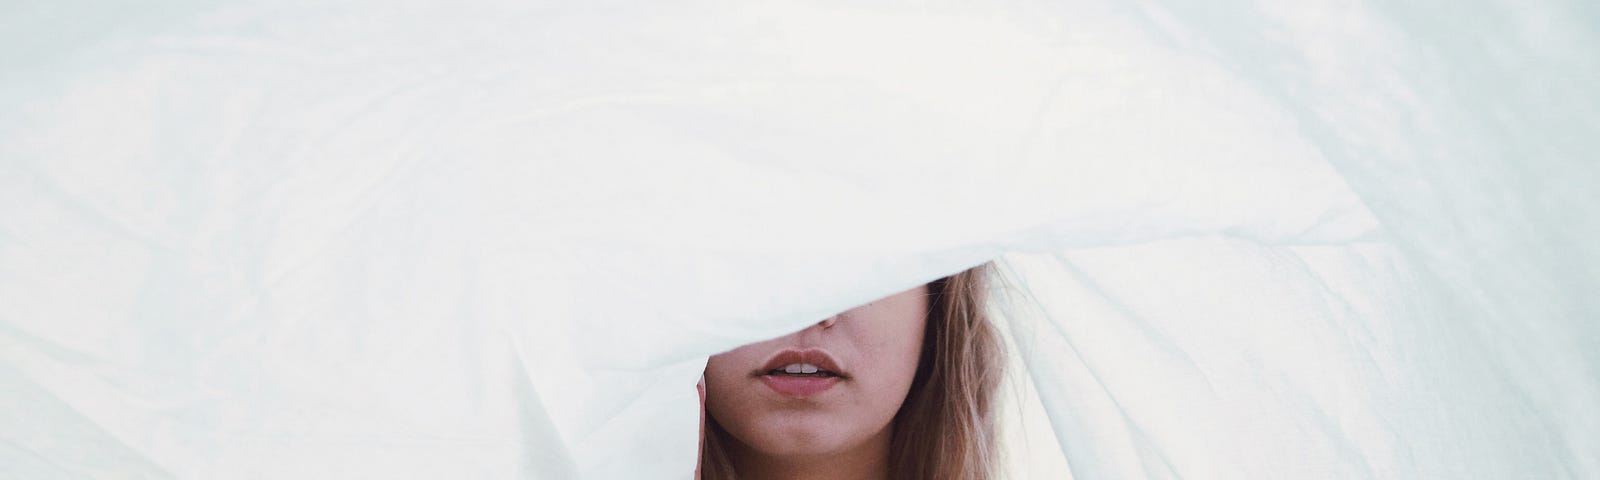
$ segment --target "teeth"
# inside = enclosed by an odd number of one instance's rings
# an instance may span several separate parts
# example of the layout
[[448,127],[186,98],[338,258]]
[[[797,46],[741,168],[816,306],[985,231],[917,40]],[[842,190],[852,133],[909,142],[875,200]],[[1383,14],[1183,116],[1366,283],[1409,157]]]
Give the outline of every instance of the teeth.
[[811,364],[801,363],[785,365],[782,369],[785,373],[794,374],[813,374],[819,372],[820,368]]

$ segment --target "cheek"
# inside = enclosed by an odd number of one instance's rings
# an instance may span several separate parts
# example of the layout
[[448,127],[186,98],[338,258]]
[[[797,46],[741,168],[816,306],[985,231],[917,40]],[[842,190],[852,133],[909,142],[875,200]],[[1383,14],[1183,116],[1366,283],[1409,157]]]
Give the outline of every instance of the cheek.
[[771,409],[763,402],[762,393],[756,388],[766,388],[751,378],[750,365],[756,365],[760,360],[760,352],[748,346],[736,350],[711,357],[708,361],[705,374],[706,390],[705,408],[708,417],[736,436],[748,442],[760,438],[760,419]]
[[871,392],[874,400],[891,400],[896,407],[902,401],[914,378],[920,360],[925,323],[919,320],[915,322],[894,322],[899,324],[889,331],[878,332],[877,341],[872,346],[872,362],[875,381],[872,385],[874,392]]
[[737,366],[741,364],[740,359],[736,352],[729,352],[711,357],[708,361],[705,372],[706,394],[706,406],[708,413],[719,419],[727,418],[726,414],[739,410],[734,407],[741,402],[738,388],[741,380],[748,376],[748,372],[741,371]]
[[868,321],[861,325],[864,331],[859,334],[861,338],[870,339],[874,369],[892,377],[893,384],[901,388],[908,388],[919,364],[927,321],[926,312],[928,307],[924,290],[918,289],[884,299],[881,303],[881,309],[865,311],[862,320]]
[[857,420],[868,425],[890,422],[901,407],[909,391],[919,365],[926,322],[923,303],[919,301],[908,301],[897,304],[879,305],[883,309],[859,311],[860,317],[852,319],[859,330],[853,333],[866,364],[872,367],[862,371],[869,377],[860,379],[859,386],[861,390],[855,400]]

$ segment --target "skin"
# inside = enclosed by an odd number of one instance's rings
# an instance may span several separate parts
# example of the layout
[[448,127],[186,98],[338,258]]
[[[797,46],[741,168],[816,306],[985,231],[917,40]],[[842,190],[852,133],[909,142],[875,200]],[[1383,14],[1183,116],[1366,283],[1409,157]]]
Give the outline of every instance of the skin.
[[[895,415],[908,393],[920,356],[928,305],[927,286],[920,286],[850,310],[789,335],[743,346],[710,358],[701,388],[704,411],[730,434],[729,455],[744,479],[878,479],[887,477],[889,446]],[[827,350],[848,377],[820,395],[806,398],[787,398],[769,389],[756,373],[776,353],[789,348]]]

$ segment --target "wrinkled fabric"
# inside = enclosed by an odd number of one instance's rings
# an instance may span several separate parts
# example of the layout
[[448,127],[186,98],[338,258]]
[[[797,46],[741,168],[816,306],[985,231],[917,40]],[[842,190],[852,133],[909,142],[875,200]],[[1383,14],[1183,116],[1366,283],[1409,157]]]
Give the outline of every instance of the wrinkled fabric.
[[1447,5],[1059,2],[595,2],[590,4],[228,1],[129,6],[41,2],[9,8],[0,30],[0,288],[0,475],[24,478],[688,478],[695,461],[695,380],[710,354],[796,330],[852,306],[998,258],[995,313],[1013,348],[1002,418],[1009,475],[1016,478],[1583,478],[1600,476],[1600,302],[1596,165],[1600,11],[1583,2],[1457,2]]

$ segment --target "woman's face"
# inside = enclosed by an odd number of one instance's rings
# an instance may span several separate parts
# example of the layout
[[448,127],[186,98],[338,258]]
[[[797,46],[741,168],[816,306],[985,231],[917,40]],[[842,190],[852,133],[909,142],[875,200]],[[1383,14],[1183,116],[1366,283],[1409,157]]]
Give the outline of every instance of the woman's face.
[[841,452],[888,433],[887,429],[906,396],[918,366],[928,306],[927,286],[920,286],[853,309],[788,336],[747,345],[709,358],[705,376],[707,413],[743,446],[765,455],[778,457],[807,456]]

